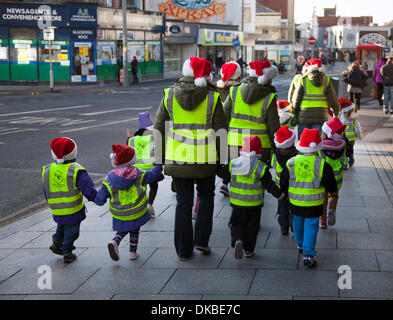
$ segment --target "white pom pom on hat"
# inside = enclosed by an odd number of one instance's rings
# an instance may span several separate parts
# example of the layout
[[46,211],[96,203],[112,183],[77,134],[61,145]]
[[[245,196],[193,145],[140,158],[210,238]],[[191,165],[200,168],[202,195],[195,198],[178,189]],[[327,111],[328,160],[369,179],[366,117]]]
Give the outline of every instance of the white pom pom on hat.
[[267,84],[269,81],[274,79],[278,74],[278,69],[270,64],[269,60],[259,61],[261,60],[257,60],[249,63],[249,75],[250,77],[254,77],[258,79],[258,84],[263,85]]
[[70,138],[66,137],[62,137],[60,138],[56,138],[51,141],[50,145],[52,158],[59,164],[63,164],[66,161],[72,160],[76,159],[77,153],[77,146],[74,140]]
[[184,76],[195,77],[194,84],[198,87],[207,87],[207,80],[205,79],[210,79],[211,75],[212,67],[211,62],[203,58],[194,57],[190,57],[190,59],[186,60],[183,65],[182,72]]

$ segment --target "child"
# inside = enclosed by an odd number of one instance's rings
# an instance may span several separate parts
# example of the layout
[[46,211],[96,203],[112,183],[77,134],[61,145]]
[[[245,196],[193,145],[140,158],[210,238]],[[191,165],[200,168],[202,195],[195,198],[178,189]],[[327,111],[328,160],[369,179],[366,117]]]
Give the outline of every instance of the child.
[[[131,132],[127,128],[127,144],[135,149],[137,157],[137,161],[134,166],[142,170],[148,170],[154,168],[153,161],[154,163],[153,142],[154,144],[153,135],[153,123],[148,112],[143,112],[138,114],[138,121],[139,127],[138,131],[134,135],[134,137],[131,137]],[[155,211],[153,207],[153,204],[157,194],[158,188],[158,182],[164,180],[163,174],[160,174],[157,181],[155,181],[149,184],[150,189],[149,193],[148,202],[148,208],[153,218],[155,215]]]
[[[325,198],[323,214],[320,219],[320,229],[327,229],[326,219],[330,226],[335,225],[336,219],[336,211],[339,195],[339,191],[343,182],[343,168],[346,163],[346,144],[343,138],[343,134],[346,126],[341,123],[339,119],[336,116],[333,120],[324,123],[322,127],[322,145],[322,151],[321,155],[325,160],[333,169],[337,184],[337,192],[333,193],[326,193]],[[327,215],[327,208],[329,205],[329,211]]]
[[140,227],[149,221],[151,216],[147,206],[148,202],[146,191],[146,185],[156,181],[162,171],[162,165],[157,165],[151,170],[146,171],[137,169],[134,165],[137,161],[137,157],[133,148],[125,145],[114,144],[112,147],[113,153],[110,155],[112,164],[115,169],[109,172],[96,196],[94,202],[101,206],[105,204],[107,198],[110,198],[109,206],[113,219],[113,230],[117,231],[116,235],[108,245],[110,257],[115,261],[119,261],[119,245],[122,239],[129,233],[130,237],[130,259],[134,260],[138,258],[137,249]]
[[323,206],[325,194],[325,190],[332,193],[337,192],[337,185],[332,167],[322,158],[317,153],[321,149],[322,143],[318,129],[311,129],[305,128],[296,147],[302,154],[297,155],[289,160],[281,174],[280,179],[281,191],[288,193],[290,204],[290,208],[293,215],[293,227],[295,236],[295,240],[300,254],[304,253],[303,264],[311,268],[317,265],[315,248],[318,230],[319,217],[323,214]]
[[358,116],[355,112],[355,107],[349,99],[343,98],[345,99],[339,99],[340,107],[341,105],[340,119],[343,124],[346,125],[345,136],[348,141],[349,146],[350,147],[346,148],[352,152],[347,152],[348,161],[349,167],[352,167],[354,163],[353,151],[355,143],[357,138],[362,139],[362,132],[361,127],[358,120]]
[[264,189],[280,200],[284,199],[285,195],[274,183],[270,174],[268,165],[258,159],[262,152],[262,146],[259,137],[255,136],[253,137],[243,137],[243,145],[240,151],[240,156],[230,162],[229,171],[231,176],[230,189],[230,203],[233,209],[229,224],[231,229],[232,245],[235,249],[235,258],[240,260],[243,256],[243,247],[247,258],[253,256],[260,224],[261,211],[264,201]]
[[285,126],[289,126],[287,127],[292,128],[291,124],[291,120],[295,117],[294,116],[292,113],[292,107],[289,101],[285,100],[278,100],[277,103],[278,112],[280,121],[280,125],[281,127]]
[[75,141],[69,138],[64,137],[53,139],[50,144],[51,152],[53,158],[55,162],[42,168],[43,191],[46,199],[52,212],[54,220],[57,224],[56,232],[53,236],[53,242],[49,249],[54,253],[59,255],[63,255],[64,263],[70,263],[77,259],[76,255],[71,252],[75,249],[74,242],[79,238],[80,224],[86,217],[83,196],[85,196],[89,201],[93,201],[97,193],[92,180],[87,172],[81,165],[76,162],[77,148]]
[[[275,138],[274,141],[277,149],[275,154],[273,154],[271,164],[272,167],[275,171],[275,181],[277,186],[280,187],[280,175],[288,160],[293,157],[297,155],[297,151],[294,145],[295,141],[296,135],[294,130],[288,128],[288,126],[281,127],[275,134]],[[281,235],[288,235],[290,226],[293,233],[292,220],[292,215],[290,211],[289,199],[285,199],[283,200],[278,200],[278,221],[281,228]]]

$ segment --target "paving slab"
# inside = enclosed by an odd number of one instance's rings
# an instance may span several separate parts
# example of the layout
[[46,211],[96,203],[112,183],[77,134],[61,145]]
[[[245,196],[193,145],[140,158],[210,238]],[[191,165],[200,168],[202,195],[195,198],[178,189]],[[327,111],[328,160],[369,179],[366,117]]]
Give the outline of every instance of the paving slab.
[[372,249],[393,250],[393,234],[370,233],[366,237],[364,233],[351,233],[337,232],[337,236],[338,246],[339,249]]
[[24,230],[27,231],[46,232],[51,231],[55,231],[56,229],[57,224],[54,222],[53,218],[48,218],[34,225]]
[[15,274],[22,270],[22,268],[20,268],[10,265],[2,265],[0,269],[0,283],[6,280]]
[[355,219],[339,218],[342,216],[341,211],[340,209],[336,211],[336,224],[333,226],[328,226],[329,228],[334,230],[338,232],[339,231],[350,233],[354,232],[355,233],[370,233],[369,225],[368,224],[367,219]]
[[119,295],[115,294],[111,300],[130,300],[134,301],[143,300],[172,300],[176,301],[181,300],[201,300],[202,296],[203,295],[182,294],[184,295],[167,295],[163,294],[145,295]]
[[393,218],[393,212],[390,208],[376,207],[341,207],[337,209],[337,211],[340,216],[340,218],[351,219],[360,219],[377,218],[375,219],[384,218]]
[[7,256],[11,253],[15,251],[17,249],[0,249],[0,260]]
[[0,295],[0,300],[24,300],[22,299],[26,296],[22,295]]
[[23,297],[23,300],[109,300],[114,296],[111,294],[105,294],[93,293],[88,295],[70,294],[60,294],[62,295],[55,294],[47,295],[43,294],[31,295],[27,295]]
[[368,222],[371,232],[376,233],[382,233],[389,234],[392,232],[393,228],[393,218],[380,218],[376,219],[370,218],[369,217]]
[[226,300],[230,301],[235,300],[293,300],[293,296],[260,296],[254,295],[256,296],[248,295],[203,295],[201,300],[222,300],[222,301]]
[[35,232],[19,231],[0,240],[0,248],[19,248],[31,242],[35,239],[39,237],[44,233],[40,232]]
[[382,271],[393,272],[393,250],[376,250],[376,255],[381,272]]
[[393,210],[392,205],[386,194],[383,196],[363,196],[361,197],[365,207],[369,207],[378,208],[380,207],[385,208],[391,208],[391,210]]
[[144,232],[143,229],[140,233],[138,247],[151,247],[155,248],[160,247],[174,248],[174,232],[170,231],[166,232],[161,231],[155,232],[149,232],[151,231]]

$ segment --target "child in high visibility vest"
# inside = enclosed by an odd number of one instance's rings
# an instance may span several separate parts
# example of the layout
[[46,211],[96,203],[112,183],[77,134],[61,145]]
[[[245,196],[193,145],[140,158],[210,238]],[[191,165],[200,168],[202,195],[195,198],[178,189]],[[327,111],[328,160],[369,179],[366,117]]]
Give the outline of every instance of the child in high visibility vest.
[[230,162],[229,170],[231,175],[230,190],[230,203],[232,207],[232,213],[229,224],[231,231],[232,245],[235,249],[234,255],[237,260],[243,258],[243,248],[247,257],[253,257],[260,225],[261,213],[264,201],[264,189],[280,200],[284,200],[285,196],[272,180],[268,165],[258,159],[262,152],[262,147],[260,139],[256,136],[250,137],[243,137],[243,145],[240,151],[240,156]]
[[294,116],[292,113],[292,107],[289,101],[285,100],[278,100],[277,103],[277,107],[280,121],[280,125],[281,127],[285,126],[289,126],[287,127],[292,128],[291,124],[291,120],[295,117]]
[[355,107],[349,99],[343,98],[345,99],[339,99],[341,110],[339,117],[341,122],[346,125],[345,136],[348,143],[347,149],[351,152],[347,152],[348,162],[349,167],[352,167],[354,163],[353,148],[354,150],[355,141],[359,138],[361,141],[362,137],[362,132],[357,113],[355,113]]
[[319,228],[319,218],[323,213],[323,206],[325,194],[325,190],[332,193],[337,192],[337,185],[332,167],[322,158],[318,154],[322,146],[322,141],[318,129],[311,129],[305,128],[296,147],[301,153],[289,160],[281,174],[280,179],[281,190],[288,194],[291,211],[293,215],[293,226],[295,238],[299,252],[299,254],[303,254],[303,264],[310,268],[317,265],[315,245]]
[[119,245],[122,239],[129,233],[130,239],[130,260],[134,260],[138,258],[137,249],[140,227],[147,223],[151,217],[147,204],[146,185],[156,181],[162,171],[162,165],[157,165],[151,170],[139,170],[135,165],[137,158],[135,151],[131,146],[115,144],[112,147],[113,153],[110,155],[112,164],[115,169],[109,172],[95,198],[95,203],[101,206],[105,204],[107,199],[110,198],[109,208],[113,218],[113,230],[117,232],[112,241],[108,243],[109,256],[115,261],[120,260],[119,251]]
[[81,165],[76,162],[77,148],[75,141],[69,138],[54,138],[50,143],[51,153],[55,163],[43,167],[42,174],[44,195],[52,212],[54,220],[57,224],[56,232],[53,236],[53,242],[49,249],[54,253],[59,255],[63,255],[64,263],[70,263],[77,259],[76,255],[71,251],[75,250],[74,242],[78,239],[80,231],[80,224],[86,217],[86,210],[83,200],[84,195],[90,202],[95,199],[97,192],[94,187],[94,183],[87,172]]
[[[296,136],[294,129],[289,129],[287,125],[279,129],[275,134],[275,138],[274,141],[277,148],[275,154],[273,154],[271,165],[275,172],[275,181],[277,186],[280,187],[280,175],[288,160],[293,157],[297,155],[297,151],[294,145]],[[292,215],[290,209],[289,199],[285,199],[283,200],[278,200],[278,222],[280,226],[282,235],[289,235],[289,227],[293,233],[292,220]]]
[[[336,219],[336,211],[339,195],[339,191],[343,182],[343,169],[347,162],[346,155],[346,144],[343,138],[343,134],[346,126],[341,123],[339,119],[336,116],[333,120],[324,123],[322,127],[322,135],[323,143],[321,155],[325,158],[326,162],[332,166],[335,176],[337,184],[337,192],[333,193],[326,193],[325,198],[323,214],[320,219],[320,229],[327,229],[327,224],[331,226],[335,225]],[[329,211],[327,211],[329,206]]]

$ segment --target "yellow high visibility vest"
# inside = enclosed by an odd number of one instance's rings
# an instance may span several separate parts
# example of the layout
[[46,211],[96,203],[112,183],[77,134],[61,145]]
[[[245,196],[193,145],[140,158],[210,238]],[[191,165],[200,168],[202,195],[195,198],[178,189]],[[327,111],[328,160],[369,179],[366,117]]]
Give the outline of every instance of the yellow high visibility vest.
[[349,141],[355,141],[357,140],[357,136],[354,127],[354,121],[352,121],[351,124],[346,126],[345,133],[346,136]]
[[135,149],[137,157],[137,162],[133,165],[138,168],[145,170],[152,169],[154,166],[153,161],[154,163],[153,140],[153,134],[148,134],[150,135],[137,136],[130,138],[128,144]]
[[328,108],[328,106],[326,94],[327,88],[330,82],[330,78],[327,76],[324,82],[320,87],[314,86],[307,76],[301,79],[301,84],[304,88],[304,94],[300,109],[304,110],[310,108]]

